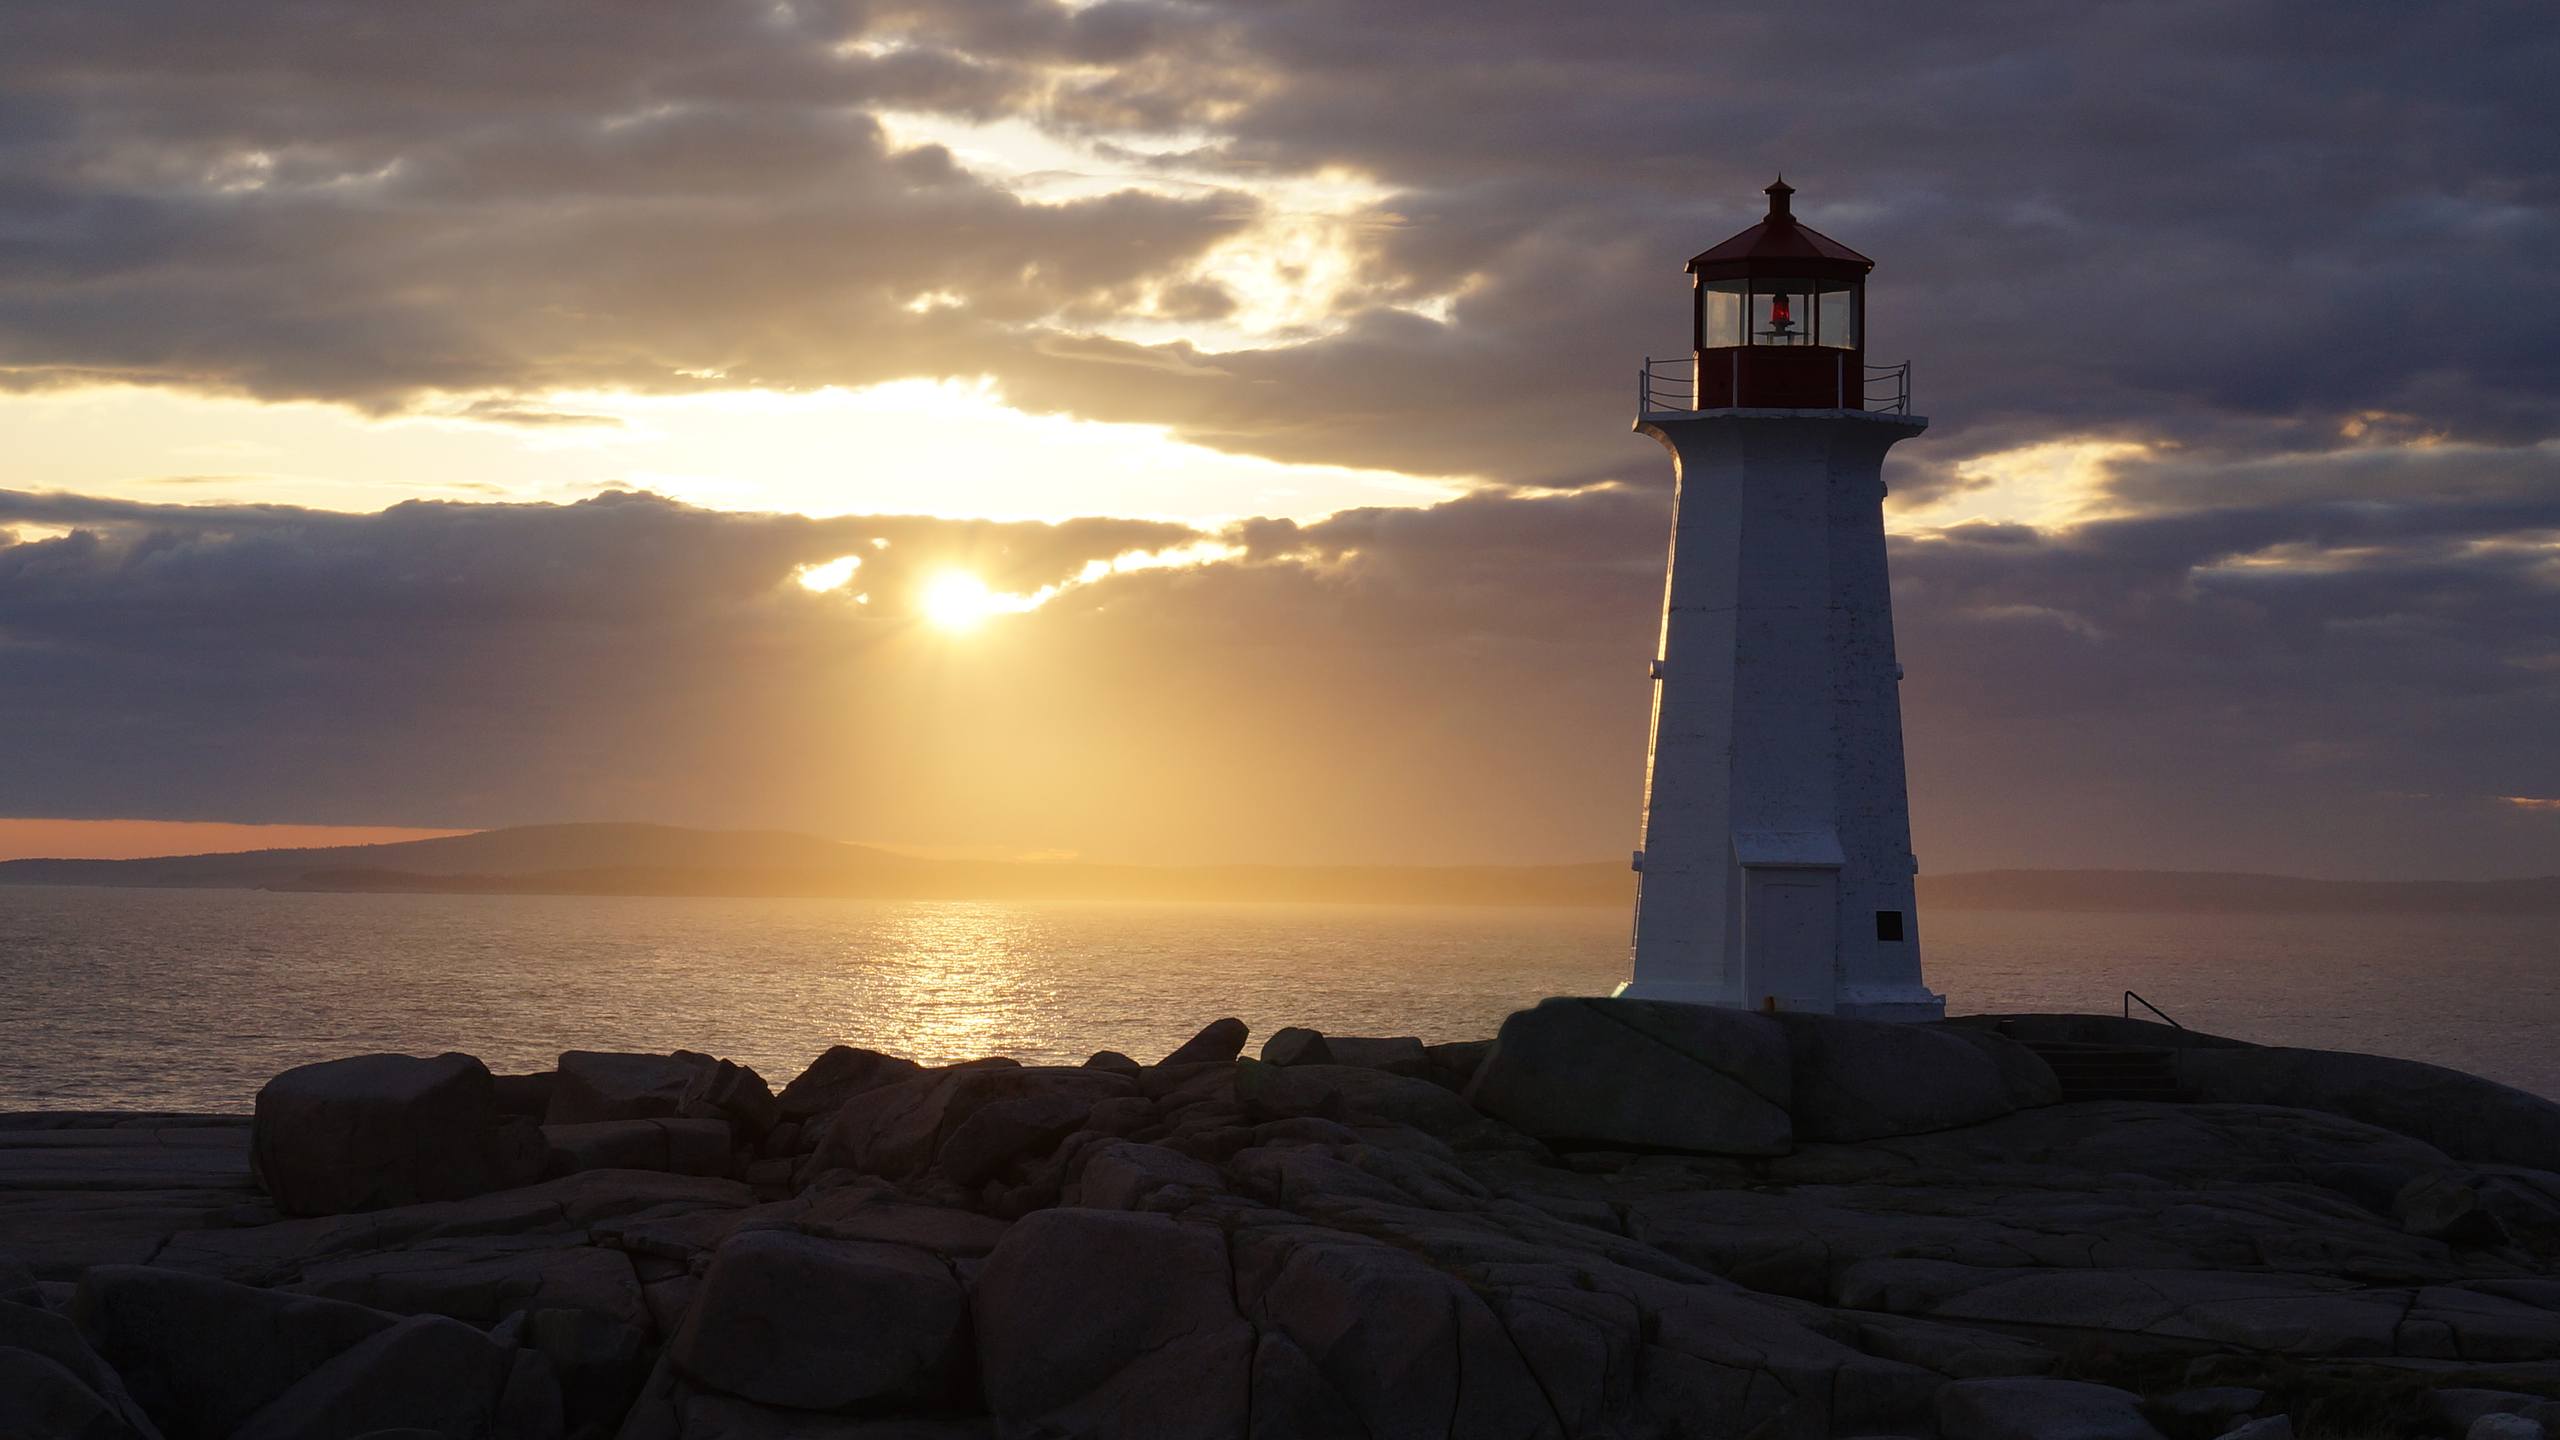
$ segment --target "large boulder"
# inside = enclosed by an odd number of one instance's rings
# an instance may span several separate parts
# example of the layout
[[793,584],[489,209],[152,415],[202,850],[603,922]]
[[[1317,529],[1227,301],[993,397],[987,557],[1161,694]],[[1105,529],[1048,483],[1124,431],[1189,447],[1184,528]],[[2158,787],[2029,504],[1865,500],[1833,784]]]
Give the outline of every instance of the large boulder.
[[1161,1145],[1110,1139],[1096,1146],[1081,1159],[1067,1203],[1100,1209],[1176,1209],[1198,1197],[1220,1193],[1226,1186],[1217,1168]]
[[676,1117],[682,1108],[686,1093],[696,1079],[698,1067],[690,1060],[671,1054],[572,1051],[562,1053],[543,1122],[550,1125],[575,1125],[611,1121]]
[[548,1425],[500,1424],[516,1356],[473,1327],[441,1316],[418,1316],[401,1322],[331,1358],[255,1414],[233,1434],[233,1440],[337,1440],[392,1429],[420,1429],[456,1440],[511,1440],[559,1431],[559,1409],[555,1393],[546,1407],[532,1405],[533,1418],[547,1414]]
[[390,1054],[366,1055],[296,1067],[270,1080],[257,1095],[251,1140],[252,1168],[281,1211],[291,1215],[322,1215],[470,1196],[531,1183],[542,1175],[545,1147],[539,1129],[522,1118],[501,1116],[490,1071],[472,1056],[450,1053],[430,1059]]
[[1775,1020],[1745,1011],[1639,1000],[1561,998],[1509,1016],[1466,1095],[1475,1108],[1545,1141],[1596,1146],[1745,1155],[1783,1154],[1792,1149],[1792,1066],[1786,1032]]
[[832,1410],[895,1399],[930,1399],[945,1391],[966,1361],[969,1301],[949,1268],[931,1254],[903,1245],[829,1240],[785,1230],[749,1230],[732,1237],[716,1254],[669,1354],[676,1367],[699,1384],[761,1403],[813,1410]]
[[399,1323],[398,1317],[357,1305],[243,1286],[183,1271],[139,1266],[100,1266],[85,1273],[73,1300],[72,1317],[89,1342],[123,1379],[133,1397],[171,1440],[226,1440],[246,1421],[323,1364]]
[[2416,1061],[2346,1052],[2268,1047],[2192,1047],[2178,1051],[2174,1059],[2178,1082],[2204,1100],[2269,1105],[2328,1112],[2417,1138],[2458,1159],[2560,1172],[2560,1104],[2469,1074]]
[[1065,1112],[1136,1093],[1136,1085],[1126,1077],[1083,1067],[1026,1067],[1009,1065],[928,1071],[901,1082],[854,1094],[831,1121],[825,1137],[802,1172],[810,1178],[836,1168],[901,1180],[915,1178],[934,1165],[947,1143],[982,1109],[1009,1102],[1039,1100],[1044,1104],[1006,1112],[1012,1124],[983,1130],[961,1151],[965,1168],[1004,1163],[1025,1153],[1019,1148],[1004,1152],[1004,1144],[1028,1145],[1073,1123],[1060,1118]]
[[1429,1067],[1428,1078],[1453,1090],[1463,1092],[1494,1047],[1492,1039],[1439,1043],[1426,1046]]
[[778,1107],[783,1119],[806,1122],[832,1115],[853,1095],[914,1077],[923,1068],[905,1058],[839,1044],[826,1050],[779,1094]]
[[[1568,1357],[1550,1355],[1546,1329],[1524,1320],[1514,1334],[1470,1283],[1395,1246],[1339,1234],[1317,1238],[1287,1233],[1239,1239],[1239,1291],[1250,1314],[1291,1348],[1259,1357],[1253,1398],[1258,1412],[1269,1396],[1301,1412],[1339,1410],[1323,1434],[1545,1437],[1557,1435],[1536,1365],[1557,1360],[1558,1403],[1598,1408],[1598,1376],[1563,1369],[1605,1343],[1585,1330],[1561,1344]],[[1267,1362],[1282,1356],[1292,1362],[1276,1372]]]
[[1447,1140],[1489,1129],[1482,1113],[1445,1088],[1428,1081],[1355,1066],[1325,1064],[1275,1065],[1249,1060],[1236,1067],[1233,1092],[1250,1117],[1263,1121],[1296,1117],[1315,1117],[1347,1124],[1378,1123],[1406,1125]]
[[786,1115],[764,1080],[753,1070],[710,1055],[681,1050],[668,1054],[571,1051],[562,1053],[544,1117],[545,1125],[573,1125],[632,1120],[680,1118],[725,1120],[748,1138],[760,1137]]
[[1084,1127],[1097,1102],[1075,1093],[1043,1093],[981,1105],[945,1137],[938,1152],[938,1162],[945,1175],[962,1186],[977,1186],[1000,1175],[1017,1160],[1045,1156],[1067,1136]]
[[137,1440],[144,1435],[156,1438],[156,1431],[135,1429],[111,1404],[58,1362],[27,1351],[0,1347],[0,1434],[15,1440]]
[[648,1170],[703,1176],[727,1175],[733,1168],[732,1132],[728,1121],[705,1118],[673,1118],[667,1119],[606,1121],[541,1127],[546,1146],[546,1173],[554,1177],[595,1169]]
[[1158,1063],[1164,1067],[1235,1060],[1239,1056],[1250,1033],[1244,1021],[1227,1016],[1212,1022]]
[[652,1348],[644,1331],[589,1311],[569,1309],[537,1309],[518,1312],[490,1332],[492,1339],[523,1348],[545,1361],[560,1393],[564,1427],[573,1433],[585,1429],[595,1434],[611,1434],[625,1415],[652,1368]]
[[1274,1032],[1265,1042],[1259,1056],[1266,1063],[1281,1066],[1334,1063],[1327,1037],[1319,1031],[1308,1027],[1288,1026]]
[[1965,1042],[1990,1059],[1999,1074],[2006,1097],[2013,1109],[2026,1109],[2061,1103],[2063,1098],[2060,1080],[2046,1059],[2017,1039],[1988,1028],[1939,1024],[1927,1027],[1931,1033]]
[[31,1305],[0,1301],[0,1436],[33,1440],[142,1440],[158,1440],[158,1432],[127,1392],[113,1369],[88,1346],[68,1319]]
[[677,1114],[681,1118],[722,1120],[750,1139],[762,1137],[783,1119],[776,1096],[758,1071],[724,1059],[679,1051],[677,1057],[695,1062],[695,1072],[680,1097]]
[[1992,1034],[1960,1035],[1928,1026],[1801,1014],[1774,1017],[1785,1033],[1791,1057],[1791,1116],[1798,1141],[1853,1142],[1956,1128],[2007,1115],[2026,1103],[2051,1103],[2059,1098],[2059,1085],[2044,1062],[2023,1047]]
[[1430,1076],[1431,1064],[1426,1047],[1418,1037],[1374,1037],[1329,1035],[1326,1042],[1333,1063],[1381,1070],[1389,1073],[1420,1078]]
[[1165,1440],[1244,1440],[1249,1409],[1255,1331],[1235,1309],[1226,1238],[1213,1226],[1182,1223],[1163,1215],[1068,1208],[1039,1211],[1016,1223],[970,1285],[986,1402],[1005,1433],[1150,1436]]

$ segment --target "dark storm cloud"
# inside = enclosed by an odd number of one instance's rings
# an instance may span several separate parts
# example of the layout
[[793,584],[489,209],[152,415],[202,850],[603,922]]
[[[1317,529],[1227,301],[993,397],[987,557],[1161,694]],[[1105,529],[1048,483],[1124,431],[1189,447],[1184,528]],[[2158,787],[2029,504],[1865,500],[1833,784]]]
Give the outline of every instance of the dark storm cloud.
[[[375,515],[0,495],[0,520],[71,532],[0,549],[0,811],[481,824],[613,814],[794,827],[926,843],[1060,847],[1136,859],[1565,859],[1607,854],[1631,844],[1667,515],[1659,492],[1604,488],[1237,526],[1230,562],[1117,574],[956,641],[915,622],[915,583],[953,562],[1021,591],[1073,577],[1091,560],[1203,538],[1180,527],[1091,520],[1063,526],[722,514],[632,494],[564,506],[409,503]],[[2560,866],[2560,827],[2499,797],[2560,795],[2560,501],[2548,495],[2268,506],[2098,522],[2063,535],[1981,525],[1897,543],[1895,562],[1919,843],[1931,868],[2020,863],[2213,865],[2359,873],[2507,873]],[[842,593],[808,594],[797,569],[850,553],[865,561]]]

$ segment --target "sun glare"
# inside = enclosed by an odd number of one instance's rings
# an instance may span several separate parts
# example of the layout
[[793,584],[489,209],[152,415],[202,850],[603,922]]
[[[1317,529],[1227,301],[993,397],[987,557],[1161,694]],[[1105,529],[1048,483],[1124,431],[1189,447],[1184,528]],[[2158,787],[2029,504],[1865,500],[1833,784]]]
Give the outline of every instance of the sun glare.
[[921,596],[921,609],[928,622],[945,632],[961,633],[975,630],[992,616],[1024,608],[1015,598],[995,592],[976,576],[962,571],[945,571],[928,582]]

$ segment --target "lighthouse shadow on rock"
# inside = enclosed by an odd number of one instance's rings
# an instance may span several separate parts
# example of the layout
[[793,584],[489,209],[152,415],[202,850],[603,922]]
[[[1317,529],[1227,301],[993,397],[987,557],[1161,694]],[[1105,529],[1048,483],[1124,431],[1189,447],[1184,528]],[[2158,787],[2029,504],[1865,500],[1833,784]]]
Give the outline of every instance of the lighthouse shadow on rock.
[[1674,522],[1654,690],[1632,968],[1621,997],[1898,1020],[1939,1019],[1945,1002],[1922,983],[1882,501],[1885,452],[1927,425],[1909,412],[1907,366],[1868,367],[1863,349],[1865,257],[1795,221],[1784,180],[1769,186],[1766,218],[1692,260],[1694,353],[1686,365],[1645,364],[1636,428],[1670,450],[1675,468]]

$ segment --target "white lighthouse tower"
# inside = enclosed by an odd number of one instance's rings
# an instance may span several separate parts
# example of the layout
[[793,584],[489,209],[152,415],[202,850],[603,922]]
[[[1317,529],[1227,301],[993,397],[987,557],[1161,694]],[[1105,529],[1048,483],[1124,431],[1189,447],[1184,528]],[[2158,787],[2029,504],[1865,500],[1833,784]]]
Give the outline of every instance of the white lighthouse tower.
[[1922,984],[1882,500],[1885,451],[1927,426],[1908,412],[1908,368],[1865,365],[1863,288],[1873,262],[1792,218],[1789,186],[1776,182],[1763,221],[1692,259],[1694,354],[1684,366],[1647,363],[1636,427],[1672,452],[1676,493],[1665,607],[1657,655],[1631,979],[1621,996],[1887,1019],[1937,1019],[1945,1002]]

